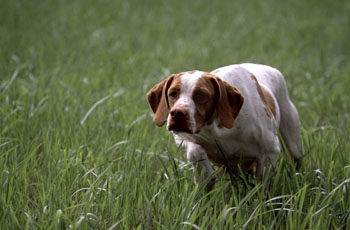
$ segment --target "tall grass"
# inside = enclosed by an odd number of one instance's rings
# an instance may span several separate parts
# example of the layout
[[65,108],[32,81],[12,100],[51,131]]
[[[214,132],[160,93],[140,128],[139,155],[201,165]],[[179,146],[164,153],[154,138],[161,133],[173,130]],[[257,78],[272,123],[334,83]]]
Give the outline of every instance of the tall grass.
[[[0,11],[0,229],[275,229],[350,229],[350,106],[349,24],[348,19],[350,4],[344,0],[304,1],[158,1],[91,1],[16,1],[2,0]],[[205,184],[194,185],[191,167],[175,145],[171,135],[163,128],[156,128],[152,122],[152,114],[144,95],[153,85],[172,73],[195,69],[209,71],[217,67],[240,62],[256,62],[275,66],[284,73],[292,101],[296,104],[302,121],[303,167],[297,171],[288,157],[282,157],[269,193],[265,195],[264,186],[254,179],[241,174],[229,196],[224,194],[230,180],[221,175],[213,191],[205,193]]]

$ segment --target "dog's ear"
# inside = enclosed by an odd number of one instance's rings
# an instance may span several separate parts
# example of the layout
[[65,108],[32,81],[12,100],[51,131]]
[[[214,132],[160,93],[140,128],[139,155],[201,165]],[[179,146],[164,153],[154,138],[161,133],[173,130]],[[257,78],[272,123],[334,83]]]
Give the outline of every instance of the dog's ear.
[[240,111],[244,102],[244,98],[241,92],[235,87],[215,76],[211,75],[211,80],[216,90],[217,98],[217,102],[216,109],[218,117],[221,122],[221,125],[227,128],[233,128],[234,122]]
[[156,125],[159,126],[165,125],[164,124],[167,119],[168,113],[169,108],[167,98],[167,90],[169,89],[171,82],[172,82],[175,75],[171,75],[166,79],[154,86],[147,94],[147,98],[151,108],[154,114],[153,120]]

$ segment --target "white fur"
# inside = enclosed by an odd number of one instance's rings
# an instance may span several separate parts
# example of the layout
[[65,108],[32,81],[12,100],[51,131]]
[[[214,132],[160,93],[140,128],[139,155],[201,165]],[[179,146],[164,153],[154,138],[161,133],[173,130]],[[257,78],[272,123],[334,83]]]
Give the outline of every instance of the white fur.
[[[200,173],[204,170],[204,176],[210,175],[213,171],[212,167],[207,154],[217,154],[221,155],[216,143],[218,143],[228,159],[230,156],[255,158],[257,165],[256,173],[259,179],[263,179],[265,169],[271,166],[275,167],[277,163],[281,149],[278,137],[278,129],[283,134],[284,140],[292,157],[298,160],[301,156],[300,123],[297,111],[288,96],[287,90],[283,76],[278,70],[268,66],[253,64],[241,64],[239,65],[231,65],[212,71],[213,75],[218,77],[239,89],[244,97],[244,103],[240,112],[235,121],[233,128],[229,129],[223,127],[219,127],[219,121],[217,120],[209,126],[203,126],[198,134],[178,133],[174,135],[177,145],[182,144],[186,148],[188,160],[195,164],[195,182],[198,182]],[[173,106],[182,106],[188,108],[190,112],[190,117],[193,131],[195,126],[195,121],[194,117],[195,105],[192,99],[192,91],[203,72],[198,71],[193,74],[184,74],[181,78],[181,91],[180,100]],[[276,117],[269,116],[258,92],[255,80],[252,78],[252,74],[256,77],[258,81],[272,96],[274,100],[276,109]]]

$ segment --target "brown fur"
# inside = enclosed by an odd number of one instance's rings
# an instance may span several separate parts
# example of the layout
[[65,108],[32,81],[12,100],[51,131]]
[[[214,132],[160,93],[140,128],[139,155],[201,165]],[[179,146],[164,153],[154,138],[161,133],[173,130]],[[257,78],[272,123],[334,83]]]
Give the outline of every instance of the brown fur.
[[234,120],[238,115],[244,102],[244,98],[240,91],[235,87],[231,85],[217,77],[206,72],[203,76],[205,77],[209,77],[216,90],[216,94],[218,97],[217,104],[216,108],[217,114],[221,122],[221,125],[227,128],[232,128],[234,124]]
[[276,117],[276,106],[272,96],[264,87],[259,84],[255,76],[253,74],[252,77],[255,80],[257,89],[261,100],[265,106],[266,111],[268,116],[272,116]]
[[217,96],[215,93],[215,89],[209,77],[201,77],[198,81],[193,93],[194,93],[193,98],[194,98],[196,93],[201,93],[201,92],[205,93],[208,97],[207,96],[207,101],[204,103],[197,103],[195,100],[196,108],[195,114],[196,126],[196,132],[199,132],[201,127],[202,127],[206,124],[210,124],[214,120],[215,104],[217,101]]
[[154,113],[154,117],[153,119],[154,123],[158,126],[162,126],[165,122],[167,118],[169,109],[168,104],[167,96],[167,92],[171,84],[174,79],[178,79],[181,75],[182,74],[173,74],[166,79],[161,82],[153,87],[147,94],[147,98],[151,108]]

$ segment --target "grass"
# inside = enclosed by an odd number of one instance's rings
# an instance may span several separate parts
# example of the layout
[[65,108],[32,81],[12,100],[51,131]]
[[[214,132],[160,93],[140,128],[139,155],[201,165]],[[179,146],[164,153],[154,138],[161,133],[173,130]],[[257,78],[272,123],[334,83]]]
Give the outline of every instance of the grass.
[[[350,63],[349,22],[350,4],[344,0],[274,1],[162,1],[158,0],[142,1],[65,1],[19,1],[1,0],[0,14],[0,229],[252,229],[350,229]],[[172,73],[195,69],[209,71],[217,67],[243,62],[262,63],[277,67],[284,73],[292,100],[297,107],[301,118],[304,155],[302,168],[296,171],[288,158],[283,156],[269,193],[264,194],[264,185],[242,175],[243,181],[237,180],[237,186],[229,197],[224,196],[227,178],[222,176],[212,192],[205,193],[203,184],[194,186],[191,168],[184,156],[176,147],[171,135],[164,128],[156,128],[144,95],[152,86]]]

